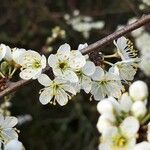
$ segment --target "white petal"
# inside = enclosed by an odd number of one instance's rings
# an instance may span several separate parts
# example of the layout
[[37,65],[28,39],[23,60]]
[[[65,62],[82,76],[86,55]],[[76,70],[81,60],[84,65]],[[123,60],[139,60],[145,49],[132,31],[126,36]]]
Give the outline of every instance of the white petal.
[[46,66],[46,57],[43,55],[42,54],[41,61],[42,68],[43,70]]
[[78,49],[79,51],[87,47],[89,45],[86,43],[84,44],[79,44],[77,51]]
[[2,128],[11,128],[15,126],[18,122],[18,119],[15,117],[6,117],[2,125],[1,124]]
[[134,84],[133,82],[129,88],[129,93],[131,97],[134,101],[141,100],[141,101],[147,98],[148,94],[148,88],[145,82],[138,80],[140,81],[135,81]]
[[12,57],[15,62],[15,63],[19,64],[19,60],[21,59],[23,55],[26,51],[27,50],[20,48],[22,49],[17,48],[14,48],[12,52]]
[[25,69],[21,71],[19,75],[21,76],[19,77],[25,80],[28,80],[34,77],[37,73],[35,70],[31,69]]
[[41,84],[45,86],[49,86],[51,84],[52,80],[45,74],[41,74],[38,78],[38,82]]
[[71,68],[75,69],[79,69],[83,67],[86,63],[86,59],[85,58],[81,53],[81,52],[76,50],[72,50],[69,57],[69,64]]
[[91,94],[93,95],[95,100],[103,100],[101,99],[105,98],[106,94],[105,89],[103,88],[104,87],[95,82],[92,82]]
[[58,60],[57,56],[53,54],[51,54],[48,58],[48,62],[49,66],[53,68],[54,67],[56,67],[59,61]]
[[13,60],[12,59],[12,55],[11,50],[9,46],[6,46],[6,53],[4,58],[9,61]]
[[71,71],[72,70],[68,70],[64,72],[63,77],[64,79],[73,83],[78,82],[79,78],[78,80],[78,77],[75,72]]
[[92,83],[91,78],[86,76],[83,76],[82,81],[80,81],[81,83],[81,88],[87,93],[89,93],[91,91]]
[[129,117],[125,118],[125,120],[121,123],[120,127],[122,132],[124,132],[129,136],[135,136],[139,129],[140,125],[139,126],[139,121],[134,117]]
[[4,121],[4,117],[1,113],[0,115],[0,127],[3,123]]
[[0,61],[3,59],[6,53],[7,49],[6,45],[2,44],[0,44]]
[[16,140],[12,140],[5,145],[4,150],[23,150],[23,144],[19,141],[15,139]]
[[145,141],[137,144],[136,144],[134,148],[132,149],[135,150],[150,150],[150,143]]
[[128,93],[123,93],[120,100],[120,106],[122,111],[126,112],[126,113],[130,111],[132,104],[132,102],[130,96],[129,97]]
[[89,61],[88,60],[82,69],[83,73],[88,76],[91,76],[95,71],[95,64],[93,62]]
[[53,92],[51,88],[45,88],[44,90],[40,95],[39,99],[42,104],[45,105],[49,103],[53,97],[52,91]]
[[111,114],[104,114],[100,116],[98,120],[97,125],[96,125],[99,132],[103,134],[106,134],[110,128],[111,129],[113,127],[113,123],[114,119],[113,121],[114,116]]
[[131,109],[132,115],[140,119],[140,118],[144,117],[147,111],[145,104],[143,101],[135,101],[132,106]]
[[104,99],[100,101],[97,105],[97,109],[100,114],[110,113],[111,115],[113,112],[113,106],[111,102],[111,101],[108,100],[108,99]]
[[58,50],[57,53],[57,55],[60,60],[64,60],[68,59],[69,55],[70,55],[70,51],[71,49],[69,44],[65,43],[66,44],[61,45]]
[[92,79],[96,81],[99,81],[103,78],[104,74],[104,70],[100,67],[96,67],[94,74],[92,75]]
[[67,104],[68,100],[68,98],[67,93],[63,90],[59,90],[56,96],[55,97],[59,105],[63,106]]
[[74,95],[76,95],[76,91],[75,91],[74,87],[68,84],[64,84],[63,87],[64,90]]
[[7,139],[9,140],[16,139],[18,138],[18,134],[17,133],[14,129],[9,128],[2,131],[2,136]]

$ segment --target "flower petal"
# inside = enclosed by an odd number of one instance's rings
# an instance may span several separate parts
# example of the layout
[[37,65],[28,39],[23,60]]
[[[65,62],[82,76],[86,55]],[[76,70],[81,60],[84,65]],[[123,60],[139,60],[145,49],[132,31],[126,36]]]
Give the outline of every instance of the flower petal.
[[53,92],[51,88],[45,88],[43,92],[40,94],[39,101],[44,105],[48,104],[51,100],[53,97],[52,91]]
[[57,99],[58,104],[62,106],[66,105],[68,101],[68,97],[66,92],[63,90],[59,90],[56,96],[55,97],[56,101]]
[[58,50],[57,53],[58,58],[61,60],[65,60],[69,58],[71,48],[69,44],[65,43],[66,44],[61,45]]
[[93,62],[89,61],[88,60],[82,69],[82,71],[85,75],[90,76],[95,72],[95,64]]
[[125,119],[121,124],[120,127],[122,131],[123,132],[124,132],[129,136],[135,136],[139,129],[140,125],[139,126],[139,121],[134,117],[131,116],[126,118]]
[[45,86],[49,86],[51,84],[52,80],[45,74],[41,74],[38,78],[38,82],[41,84]]
[[100,67],[96,67],[95,70],[94,74],[91,76],[93,80],[98,81],[100,81],[104,76],[104,70]]

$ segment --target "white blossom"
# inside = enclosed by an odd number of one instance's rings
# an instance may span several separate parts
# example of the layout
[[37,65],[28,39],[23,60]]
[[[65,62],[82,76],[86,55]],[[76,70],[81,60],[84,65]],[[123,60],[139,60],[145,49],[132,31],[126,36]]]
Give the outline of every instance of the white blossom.
[[120,80],[119,76],[117,76],[117,75],[110,72],[104,72],[104,70],[100,67],[96,67],[96,71],[95,72],[92,76],[92,78],[94,81],[92,82],[92,86],[91,93],[94,97],[95,100],[101,100],[107,96],[105,95],[109,96],[113,96],[119,98],[121,95],[121,91],[123,88],[123,87]]
[[43,85],[44,87],[45,85],[45,88],[41,90],[41,93],[39,99],[42,104],[45,105],[49,103],[53,103],[55,105],[57,100],[58,104],[62,106],[67,104],[68,100],[69,99],[71,98],[70,94],[75,95],[76,93],[76,92],[72,85],[70,84],[66,81],[60,78],[58,78],[58,77],[53,80],[52,80],[45,74],[41,74],[39,78],[38,79],[39,83]]
[[131,97],[134,101],[141,100],[141,101],[146,99],[148,95],[148,88],[145,82],[138,80],[139,81],[135,81],[134,84],[133,82],[129,88],[129,93]]
[[86,62],[85,58],[81,53],[80,51],[71,50],[70,46],[67,44],[65,44],[60,46],[57,52],[57,54],[51,54],[48,59],[48,63],[50,67],[52,67],[54,75],[57,76],[59,76],[64,79],[74,83],[74,82],[78,82],[78,77],[76,73],[75,72],[79,70],[84,66]]
[[118,38],[118,39],[114,41],[115,46],[116,44],[118,54],[119,54],[122,60],[130,60],[131,59],[132,61],[132,58],[136,58],[137,56],[137,50],[134,49],[133,44],[129,41],[131,40],[129,40],[124,37],[122,37]]
[[24,53],[23,54],[19,61],[20,66],[21,64],[21,69],[20,76],[21,78],[26,80],[31,79],[37,79],[42,72],[42,68],[43,70],[46,66],[46,59],[44,55],[41,56],[39,53],[31,50],[29,50]]
[[16,117],[10,117],[6,116],[8,117],[2,117],[4,116],[0,115],[0,142],[5,143],[11,141],[9,140],[17,139],[18,137],[18,135],[15,129],[13,128],[17,123],[18,122]]
[[121,80],[133,80],[134,78],[135,73],[136,75],[137,68],[137,64],[133,62],[129,61],[122,61],[115,63],[114,66],[113,66],[108,70],[118,75],[119,77],[120,75]]
[[127,117],[121,124],[118,128],[116,127],[111,128],[113,127],[107,129],[107,133],[106,131],[105,134],[103,134],[101,138],[101,142],[99,146],[99,150],[130,150],[135,146],[136,142],[136,136],[139,129],[139,124],[138,120],[133,117]]

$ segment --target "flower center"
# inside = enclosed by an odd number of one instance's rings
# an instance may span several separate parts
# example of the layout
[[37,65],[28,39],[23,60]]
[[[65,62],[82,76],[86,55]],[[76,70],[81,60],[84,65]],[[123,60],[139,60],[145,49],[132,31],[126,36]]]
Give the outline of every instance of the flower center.
[[67,68],[68,66],[66,62],[60,62],[59,64],[59,68],[63,70]]
[[114,146],[119,147],[123,147],[127,144],[127,140],[126,137],[125,137],[122,135],[118,135],[114,137],[113,140]]
[[35,61],[34,63],[33,61],[32,67],[35,68],[40,68],[41,66],[40,62],[39,61]]

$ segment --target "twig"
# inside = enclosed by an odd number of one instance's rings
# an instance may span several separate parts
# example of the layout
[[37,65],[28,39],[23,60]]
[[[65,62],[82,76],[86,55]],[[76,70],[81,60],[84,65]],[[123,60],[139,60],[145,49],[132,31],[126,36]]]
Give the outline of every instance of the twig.
[[83,54],[87,54],[98,49],[103,47],[104,46],[108,44],[114,40],[134,30],[141,27],[142,26],[148,23],[150,23],[150,15],[146,15],[146,16],[141,17],[139,20],[133,23],[128,25],[122,29],[119,30],[115,32],[100,40],[94,43],[83,49],[82,48],[82,52]]
[[[103,47],[104,46],[108,44],[114,40],[134,30],[141,27],[142,26],[150,22],[150,15],[146,15],[146,16],[141,17],[139,20],[129,25],[128,25],[122,29],[115,32],[100,40],[96,42],[81,50],[82,54],[87,54],[98,49]],[[9,83],[8,88],[7,88],[1,92],[0,93],[0,98],[4,97],[6,95],[19,89],[25,85],[31,82],[33,80],[21,80],[13,83]],[[49,68],[49,67],[45,69],[44,72],[48,70]]]

